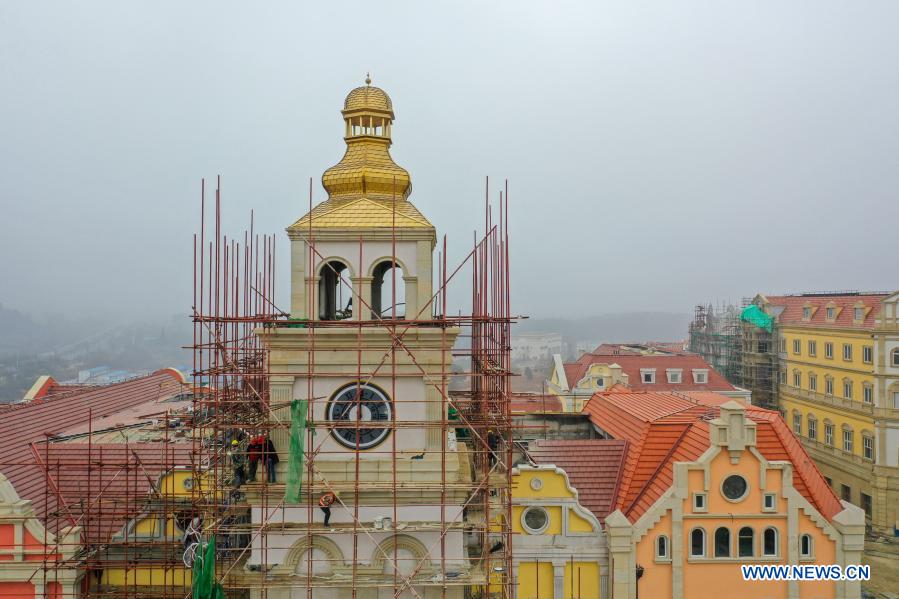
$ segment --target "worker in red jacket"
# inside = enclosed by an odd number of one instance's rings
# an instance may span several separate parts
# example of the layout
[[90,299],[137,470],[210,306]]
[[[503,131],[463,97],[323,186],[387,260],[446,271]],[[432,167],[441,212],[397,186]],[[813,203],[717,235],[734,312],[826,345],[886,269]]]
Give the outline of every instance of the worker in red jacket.
[[256,474],[259,463],[262,459],[265,443],[265,435],[258,435],[250,439],[247,447],[249,466],[249,472],[248,481],[254,482],[256,479]]

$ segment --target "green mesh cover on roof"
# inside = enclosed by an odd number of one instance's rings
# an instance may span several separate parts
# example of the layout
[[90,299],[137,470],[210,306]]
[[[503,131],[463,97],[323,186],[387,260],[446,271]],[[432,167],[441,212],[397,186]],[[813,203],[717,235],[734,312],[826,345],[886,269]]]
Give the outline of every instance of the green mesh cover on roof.
[[202,548],[194,560],[192,572],[192,599],[227,599],[222,586],[216,582],[215,567],[216,547],[214,534]]
[[772,332],[773,318],[761,310],[758,306],[752,304],[743,309],[740,316],[740,321],[748,322],[768,332]]
[[285,503],[292,504],[299,504],[302,487],[304,460],[304,449],[308,400],[302,399],[294,399],[291,404],[291,420],[289,448],[288,478],[285,495]]

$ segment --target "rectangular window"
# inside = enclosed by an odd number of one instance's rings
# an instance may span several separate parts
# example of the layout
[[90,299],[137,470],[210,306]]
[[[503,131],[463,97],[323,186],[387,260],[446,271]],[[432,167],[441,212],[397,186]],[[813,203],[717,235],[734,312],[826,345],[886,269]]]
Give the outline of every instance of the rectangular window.
[[642,382],[646,384],[653,384],[655,381],[655,369],[641,369],[641,374]]
[[693,493],[693,512],[707,512],[706,501],[706,493]]
[[798,413],[794,413],[793,418],[793,429],[796,435],[801,435],[802,431],[802,415]]
[[781,369],[779,373],[779,383],[785,386],[787,377],[786,376],[786,371],[785,369]]
[[816,356],[816,341],[810,340],[808,342],[808,354],[811,358]]
[[897,392],[893,392],[892,397],[893,395],[893,408],[895,409],[899,409],[899,391],[895,391]]
[[694,383],[699,384],[706,384],[708,381],[708,371],[704,369],[700,369],[696,370],[693,370],[692,374],[693,374]]
[[781,338],[780,341],[780,352],[782,353],[786,353],[787,349],[787,343],[785,338]]
[[845,484],[841,484],[841,497],[844,501],[851,502],[851,488]]
[[808,419],[808,437],[809,439],[817,441],[817,421],[814,419]]
[[829,308],[826,308],[826,319],[829,320],[833,320],[835,317],[835,308],[831,307],[827,307]]
[[843,451],[851,453],[853,450],[853,432],[850,430],[843,430]]
[[809,374],[809,390],[813,391],[817,391],[817,379],[816,375],[812,374]]
[[863,399],[865,403],[873,403],[873,387],[870,385],[865,385],[863,388]]
[[894,349],[892,352],[891,356],[892,356],[891,362],[893,367],[899,367],[899,349]]
[[869,364],[873,362],[873,347],[869,346],[863,346],[863,361]]
[[834,444],[834,425],[825,423],[824,434],[824,440],[827,445],[832,447]]
[[861,506],[865,513],[867,518],[871,518],[872,514],[873,502],[871,496],[864,493],[860,493],[861,502]]
[[801,354],[801,340],[799,339],[794,339],[793,342],[793,353],[797,355]]
[[854,320],[859,321],[863,320],[864,318],[864,308],[855,307],[854,312]]
[[825,342],[825,357],[829,359],[833,359],[833,343],[831,342]]
[[874,461],[874,441],[873,437],[863,436],[863,458]]
[[682,370],[667,370],[667,376],[668,382],[672,384],[680,384],[682,381]]
[[828,395],[833,395],[834,391],[833,379],[831,378],[825,378],[825,393]]
[[847,399],[852,399],[853,385],[851,381],[844,381],[843,386],[843,397]]
[[801,372],[797,371],[793,373],[793,386],[797,388],[801,388]]
[[803,319],[808,320],[811,318],[812,312],[811,307],[805,306],[807,307],[803,307]]
[[773,493],[765,493],[763,497],[763,510],[768,511],[772,511],[776,509],[776,495]]
[[852,361],[852,345],[847,343],[843,345],[843,361]]

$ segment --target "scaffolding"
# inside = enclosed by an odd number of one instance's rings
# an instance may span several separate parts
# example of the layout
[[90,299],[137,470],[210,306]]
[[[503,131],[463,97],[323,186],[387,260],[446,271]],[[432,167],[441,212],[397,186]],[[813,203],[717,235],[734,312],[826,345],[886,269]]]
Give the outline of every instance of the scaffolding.
[[[461,264],[449,270],[446,237],[438,254],[437,290],[415,315],[373,309],[344,271],[333,273],[339,286],[370,319],[295,319],[275,305],[275,238],[257,235],[252,222],[241,243],[222,234],[220,188],[215,191],[214,231],[208,240],[204,200],[195,254],[195,415],[194,449],[204,482],[195,486],[194,509],[203,522],[200,547],[216,538],[215,578],[228,597],[371,596],[416,597],[511,596],[511,468],[513,448],[509,399],[511,313],[509,307],[508,186],[499,193],[499,211],[491,205],[487,183],[484,229]],[[272,480],[264,463],[262,481],[239,484],[235,479],[245,443],[258,438],[272,441],[288,481]],[[319,355],[332,350],[336,336],[346,340],[345,357],[356,366],[347,395],[318,396],[314,380],[346,377],[346,371],[320,365]],[[391,402],[387,418],[377,423],[383,442],[367,449],[360,445],[374,429],[363,421],[369,388],[382,390]],[[471,277],[471,312],[450,315],[447,291],[466,269]],[[302,365],[289,373],[273,348],[285,334],[303,339]],[[403,454],[403,439],[420,433],[432,440],[427,451],[411,457]],[[329,406],[340,400],[355,417],[322,420],[316,404]],[[306,240],[310,266],[326,260],[317,250],[312,218]],[[321,520],[319,499],[329,496],[338,522],[325,526]],[[427,387],[424,397],[403,395],[404,381],[422,379]],[[356,440],[354,449],[332,447],[335,436]],[[450,378],[469,380],[462,391],[449,391]],[[310,315],[317,281],[307,278]],[[393,227],[391,264],[396,264],[397,231]],[[401,411],[415,411],[432,417],[398,418]],[[362,257],[366,241],[360,238],[356,249]]]
[[752,303],[752,298],[743,298],[739,307],[732,304],[699,304],[695,306],[694,317],[689,326],[690,351],[697,353],[732,384],[751,390],[753,404],[772,409],[777,409],[777,388],[779,381],[779,352],[776,322],[770,331],[741,319],[742,311]]

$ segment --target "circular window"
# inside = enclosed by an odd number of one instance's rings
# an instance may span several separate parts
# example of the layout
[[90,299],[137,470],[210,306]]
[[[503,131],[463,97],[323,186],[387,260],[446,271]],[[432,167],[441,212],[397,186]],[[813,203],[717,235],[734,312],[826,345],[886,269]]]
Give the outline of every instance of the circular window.
[[538,477],[533,477],[530,482],[530,486],[533,490],[538,491],[543,488],[543,480]]
[[532,534],[538,534],[542,532],[547,528],[549,521],[548,515],[545,509],[541,507],[530,507],[525,510],[522,516],[522,523],[525,529]]
[[744,498],[748,491],[748,484],[745,478],[739,475],[730,475],[723,480],[721,489],[724,497],[730,501],[738,501]]

